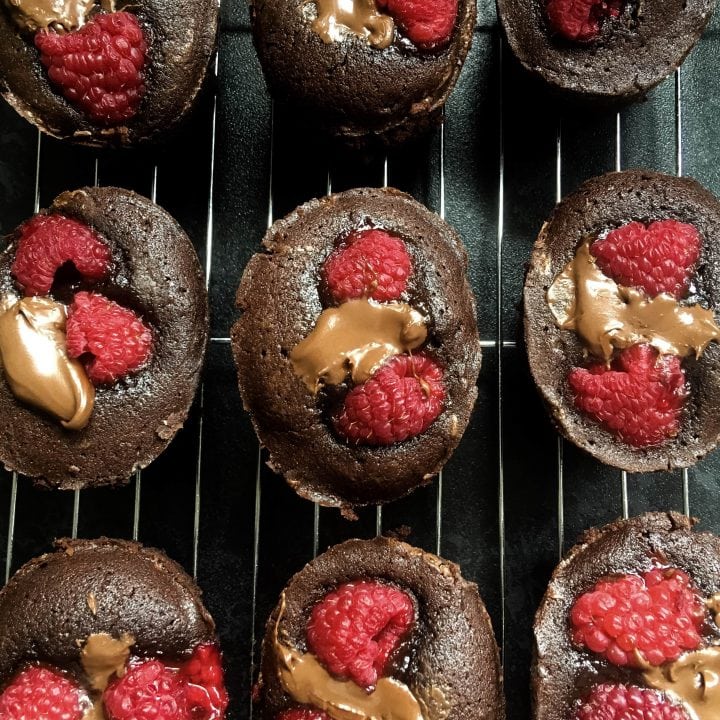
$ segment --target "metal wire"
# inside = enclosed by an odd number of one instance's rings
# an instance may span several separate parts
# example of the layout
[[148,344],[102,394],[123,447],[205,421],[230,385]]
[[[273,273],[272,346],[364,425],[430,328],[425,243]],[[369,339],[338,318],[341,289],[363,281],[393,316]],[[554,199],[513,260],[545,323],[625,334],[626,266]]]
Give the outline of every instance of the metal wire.
[[[564,440],[562,436],[558,434],[557,441],[557,528],[558,555],[561,559],[564,551],[565,522],[564,499]],[[558,123],[556,135],[556,203],[560,202],[562,198],[562,118],[558,118]]]

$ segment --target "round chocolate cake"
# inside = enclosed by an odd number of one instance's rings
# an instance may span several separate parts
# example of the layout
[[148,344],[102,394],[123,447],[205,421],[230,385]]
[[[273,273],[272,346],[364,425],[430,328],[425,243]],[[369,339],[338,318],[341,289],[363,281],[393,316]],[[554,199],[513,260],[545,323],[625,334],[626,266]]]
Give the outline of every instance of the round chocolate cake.
[[465,581],[455,564],[401,542],[385,538],[351,540],[333,547],[315,559],[290,580],[269,620],[263,644],[258,697],[263,720],[341,719],[349,717],[399,717],[417,720],[500,720],[505,717],[499,656],[490,621],[475,584]]
[[319,127],[337,137],[359,144],[380,140],[385,143],[400,142],[440,122],[442,108],[455,84],[471,43],[476,13],[475,0],[437,0],[421,2],[402,0],[356,0],[348,4],[339,0],[252,0],[250,4],[254,40],[267,82],[275,99],[286,103],[312,127]]
[[9,236],[6,249],[0,256],[0,458],[6,468],[30,476],[39,484],[67,489],[126,482],[136,469],[145,467],[163,451],[186,420],[199,380],[208,336],[208,307],[203,275],[194,248],[178,223],[154,203],[131,192],[115,188],[86,188],[61,194],[48,209],[30,219]]
[[201,88],[215,46],[218,23],[218,4],[213,0],[142,0],[133,3],[102,0],[0,0],[0,93],[24,117],[52,136],[94,146],[127,145],[160,138],[189,112]]
[[[175,717],[223,720],[228,700],[224,685],[221,658],[213,620],[203,605],[200,590],[180,566],[158,550],[146,548],[137,543],[103,538],[98,540],[59,540],[55,551],[35,559],[23,566],[0,592],[0,715],[4,718],[106,718],[112,720],[147,717],[153,703],[166,709],[175,703]],[[49,697],[52,701],[52,714],[42,710]]]
[[458,235],[442,220],[402,192],[390,189],[359,189],[308,202],[272,226],[263,240],[264,251],[251,258],[238,289],[237,304],[242,314],[232,331],[232,346],[238,371],[240,392],[262,444],[270,451],[269,463],[302,496],[322,504],[341,507],[391,501],[430,481],[450,456],[464,432],[477,395],[476,381],[480,365],[480,349],[473,296],[466,278],[467,255]]
[[510,47],[527,70],[567,96],[597,103],[638,100],[679,67],[705,29],[715,5],[715,0],[587,0],[578,3],[565,0],[497,0],[498,13]]
[[716,446],[720,432],[720,332],[713,313],[720,304],[720,202],[694,180],[636,170],[605,175],[591,180],[561,202],[543,228],[534,247],[524,290],[525,332],[531,371],[559,429],[567,438],[603,462],[635,473],[690,466]]
[[539,720],[589,720],[612,717],[662,718],[708,720],[717,716],[720,690],[715,682],[720,662],[720,540],[712,534],[693,532],[693,520],[674,513],[652,513],[588,531],[555,571],[535,620],[536,655],[533,670],[534,719]]

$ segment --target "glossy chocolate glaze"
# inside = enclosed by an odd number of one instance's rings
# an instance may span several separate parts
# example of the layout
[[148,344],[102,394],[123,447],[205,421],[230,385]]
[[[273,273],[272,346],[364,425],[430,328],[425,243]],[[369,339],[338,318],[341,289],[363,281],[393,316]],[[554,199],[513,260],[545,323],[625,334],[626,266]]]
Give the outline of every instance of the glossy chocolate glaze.
[[[65,431],[55,419],[16,400],[4,378],[0,374],[0,459],[7,468],[32,477],[37,483],[67,489],[126,482],[136,468],[145,467],[161,453],[186,420],[198,384],[208,336],[208,306],[203,274],[194,249],[181,227],[161,208],[136,193],[115,188],[86,188],[61,194],[46,212],[65,214],[91,226],[110,244],[114,265],[111,281],[88,286],[142,314],[154,330],[154,345],[151,359],[146,368],[110,387],[97,387],[94,409],[87,428],[77,431]],[[17,292],[11,274],[16,234],[12,234],[0,259],[0,294]]]
[[695,288],[686,301],[715,309],[720,307],[720,202],[694,180],[640,170],[602,175],[587,182],[561,202],[542,229],[534,247],[524,289],[525,335],[531,371],[540,392],[546,402],[559,429],[567,438],[603,462],[633,472],[640,472],[690,466],[716,446],[720,435],[720,345],[711,342],[699,360],[689,356],[683,363],[691,390],[682,419],[679,435],[659,446],[639,449],[621,442],[595,422],[577,411],[567,381],[570,370],[585,364],[584,347],[576,333],[558,328],[547,300],[547,290],[575,255],[577,249],[586,238],[634,220],[647,221],[673,218],[696,226],[702,238],[701,256],[693,282]]

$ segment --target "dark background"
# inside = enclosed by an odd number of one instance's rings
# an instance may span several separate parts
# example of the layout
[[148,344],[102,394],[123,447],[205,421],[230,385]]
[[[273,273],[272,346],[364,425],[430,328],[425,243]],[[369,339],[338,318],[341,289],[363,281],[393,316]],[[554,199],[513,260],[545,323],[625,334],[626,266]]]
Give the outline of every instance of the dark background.
[[261,240],[270,210],[278,218],[309,198],[334,190],[383,183],[385,156],[355,158],[314,145],[288,114],[272,108],[253,49],[244,0],[228,0],[223,7],[217,84],[211,86],[191,124],[163,150],[102,154],[43,138],[4,104],[0,104],[0,236],[63,190],[94,183],[124,186],[155,197],[185,226],[209,271],[213,321],[203,392],[190,421],[165,454],[127,488],[66,493],[40,491],[0,470],[0,550],[11,572],[63,535],[133,537],[164,549],[198,577],[222,637],[232,700],[230,718],[248,718],[254,641],[286,580],[319,550],[344,539],[410,526],[409,541],[460,563],[466,577],[477,582],[490,611],[504,653],[509,714],[514,720],[528,717],[532,617],[559,554],[588,526],[651,509],[690,509],[710,529],[720,531],[716,477],[720,465],[717,453],[683,476],[680,472],[625,478],[558,440],[530,380],[519,332],[521,285],[531,245],[559,192],[569,192],[587,177],[619,167],[644,167],[692,175],[719,194],[720,20],[714,23],[680,71],[651,94],[647,102],[616,113],[566,111],[526,80],[501,40],[492,0],[481,0],[472,52],[447,108],[446,125],[418,147],[390,152],[387,159],[388,183],[409,192],[457,226],[468,246],[485,350],[477,409],[463,442],[445,470],[441,490],[437,482],[382,510],[366,509],[355,524],[300,499],[258,461],[258,445],[240,403],[227,336],[234,316],[233,295],[245,262]]

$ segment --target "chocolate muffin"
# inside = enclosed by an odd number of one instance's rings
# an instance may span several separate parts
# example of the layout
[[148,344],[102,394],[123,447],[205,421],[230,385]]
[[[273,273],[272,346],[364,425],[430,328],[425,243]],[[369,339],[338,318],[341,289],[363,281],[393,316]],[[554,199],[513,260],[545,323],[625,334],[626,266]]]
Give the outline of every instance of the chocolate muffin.
[[137,2],[98,0],[39,0],[0,0],[0,93],[24,117],[52,136],[94,146],[129,145],[161,138],[188,113],[200,91],[215,46],[218,23],[218,3],[213,0],[141,0]]
[[7,238],[7,245],[0,257],[0,458],[6,468],[32,477],[37,484],[68,489],[126,482],[136,469],[145,467],[162,452],[185,421],[199,381],[208,336],[208,307],[203,275],[194,248],[180,226],[156,204],[127,190],[109,188],[86,188],[61,194],[48,209],[30,219]]
[[480,365],[480,349],[473,296],[466,279],[467,255],[458,235],[442,220],[408,196],[394,189],[358,189],[308,202],[272,226],[263,240],[263,251],[253,256],[246,268],[236,298],[242,314],[232,330],[232,346],[238,371],[240,392],[260,440],[270,453],[269,463],[302,496],[325,505],[346,508],[395,499],[426,483],[440,470],[462,437],[477,395],[476,381]]
[[[161,552],[132,542],[102,538],[98,540],[58,540],[55,551],[30,561],[15,574],[0,592],[0,715],[4,718],[105,718],[115,720],[154,716],[147,713],[157,706],[158,717],[216,720],[224,718],[228,698],[224,686],[222,664],[214,622],[202,603],[200,590],[182,568]],[[52,713],[48,714],[48,697],[52,702]]]
[[639,170],[608,174],[591,180],[560,203],[536,240],[524,288],[525,332],[531,372],[561,432],[570,440],[605,463],[633,472],[689,467],[716,446],[720,430],[720,332],[712,312],[720,305],[720,202],[694,180]]
[[250,0],[254,41],[267,82],[275,99],[287,104],[307,124],[357,145],[365,145],[378,140],[385,144],[403,141],[435,125],[440,121],[442,108],[455,84],[471,43],[476,13],[475,0],[357,0],[349,5],[338,0]]
[[290,580],[268,622],[262,648],[261,675],[257,695],[263,720],[341,719],[353,716],[459,720],[499,720],[505,717],[499,656],[489,618],[475,585],[464,580],[457,565],[401,542],[385,538],[351,540],[333,547],[315,559]]
[[556,569],[535,620],[536,654],[532,678],[535,720],[591,720],[595,718],[658,717],[680,720],[716,718],[720,696],[717,684],[712,684],[720,663],[720,540],[712,534],[693,532],[694,520],[674,513],[651,513],[588,531]]
[[715,5],[715,0],[586,0],[572,3],[567,0],[497,0],[498,13],[510,47],[525,69],[567,97],[602,104],[633,101],[643,98],[647,92],[678,68],[704,31]]

